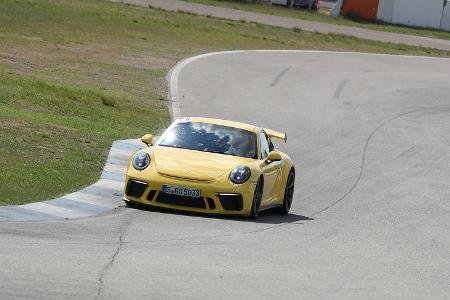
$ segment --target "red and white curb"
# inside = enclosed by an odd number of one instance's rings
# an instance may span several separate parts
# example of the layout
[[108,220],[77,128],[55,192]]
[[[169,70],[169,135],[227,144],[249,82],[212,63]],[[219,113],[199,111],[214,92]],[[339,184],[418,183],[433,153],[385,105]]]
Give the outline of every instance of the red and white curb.
[[0,207],[0,222],[23,221],[32,221],[72,219],[88,217],[105,213],[122,205],[122,199],[125,176],[128,160],[133,153],[146,146],[140,140],[133,139],[116,141],[112,145],[107,160],[99,181],[81,190],[52,200],[15,206],[4,206]]

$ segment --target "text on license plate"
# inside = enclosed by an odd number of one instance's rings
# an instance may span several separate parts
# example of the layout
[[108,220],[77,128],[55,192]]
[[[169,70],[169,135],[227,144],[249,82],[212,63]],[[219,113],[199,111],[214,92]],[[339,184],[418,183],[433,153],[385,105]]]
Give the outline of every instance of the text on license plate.
[[162,191],[167,194],[178,195],[183,196],[196,197],[200,197],[200,190],[198,189],[189,188],[176,186],[167,185],[163,185],[162,187]]

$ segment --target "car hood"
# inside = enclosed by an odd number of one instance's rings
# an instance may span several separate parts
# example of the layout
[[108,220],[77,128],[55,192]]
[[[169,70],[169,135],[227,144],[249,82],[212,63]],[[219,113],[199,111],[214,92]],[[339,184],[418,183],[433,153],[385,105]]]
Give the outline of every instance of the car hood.
[[253,161],[253,159],[213,153],[191,150],[159,146],[155,146],[153,156],[157,172],[162,175],[195,180],[208,181],[215,180],[235,167],[240,165],[244,165]]

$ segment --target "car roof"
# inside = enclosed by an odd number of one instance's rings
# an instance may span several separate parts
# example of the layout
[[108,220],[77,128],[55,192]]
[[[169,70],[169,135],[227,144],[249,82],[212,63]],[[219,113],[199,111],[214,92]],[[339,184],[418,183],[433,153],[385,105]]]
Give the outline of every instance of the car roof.
[[256,132],[258,131],[258,127],[249,124],[238,122],[227,120],[217,119],[213,118],[195,117],[191,117],[187,118],[180,118],[176,120],[190,120],[191,122],[198,123],[206,123],[220,125],[232,127],[242,129],[249,131]]

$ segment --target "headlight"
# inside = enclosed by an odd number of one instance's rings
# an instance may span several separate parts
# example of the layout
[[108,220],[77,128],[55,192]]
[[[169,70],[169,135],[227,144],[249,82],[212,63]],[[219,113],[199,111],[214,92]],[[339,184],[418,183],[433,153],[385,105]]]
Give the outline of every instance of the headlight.
[[245,166],[240,166],[231,171],[231,172],[229,177],[232,182],[237,184],[241,184],[245,182],[250,178],[251,174],[251,172],[249,168]]
[[140,152],[136,153],[132,161],[132,163],[133,167],[137,170],[143,170],[149,166],[150,162],[150,158],[149,154],[143,151],[138,151]]

